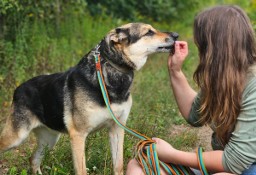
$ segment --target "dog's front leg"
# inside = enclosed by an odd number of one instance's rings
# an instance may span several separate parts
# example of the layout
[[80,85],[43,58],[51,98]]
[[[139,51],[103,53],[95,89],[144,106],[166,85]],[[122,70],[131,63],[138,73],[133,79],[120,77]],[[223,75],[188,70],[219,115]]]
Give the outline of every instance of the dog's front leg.
[[82,134],[78,132],[75,131],[70,133],[71,145],[72,152],[73,158],[73,162],[76,175],[87,175],[86,169],[85,154],[85,139],[87,135],[88,134]]
[[114,171],[114,175],[122,175],[123,173],[123,150],[124,134],[124,130],[117,125],[115,123],[110,129],[109,135],[110,139],[111,149],[113,164]]

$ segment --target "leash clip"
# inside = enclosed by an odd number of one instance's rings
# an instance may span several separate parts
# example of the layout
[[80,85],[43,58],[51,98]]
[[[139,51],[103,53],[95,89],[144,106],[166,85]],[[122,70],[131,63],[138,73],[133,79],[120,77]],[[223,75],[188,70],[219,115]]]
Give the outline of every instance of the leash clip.
[[96,46],[96,50],[94,51],[94,55],[100,55],[100,51],[99,50],[100,46],[99,44]]
[[95,64],[96,68],[96,70],[99,71],[101,70],[100,57],[100,50],[99,52],[100,45],[97,45],[95,51],[94,52],[95,62],[96,66]]
[[98,59],[98,61],[96,63],[96,70],[99,71],[101,70],[100,57],[100,55],[97,55]]

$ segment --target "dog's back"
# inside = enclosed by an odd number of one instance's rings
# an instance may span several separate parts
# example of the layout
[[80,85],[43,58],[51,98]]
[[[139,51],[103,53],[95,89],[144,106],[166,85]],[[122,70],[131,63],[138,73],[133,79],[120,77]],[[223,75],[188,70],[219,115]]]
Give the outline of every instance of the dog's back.
[[[28,81],[24,83],[15,90],[13,99],[14,109],[14,113],[23,113],[22,109],[23,110],[27,110],[31,111],[37,119],[45,125],[52,129],[59,131],[64,131],[65,129],[63,120],[64,112],[63,114],[64,104],[64,84],[68,74],[68,72],[63,73],[59,73],[48,75],[43,75],[33,78]],[[22,115],[14,115],[18,117],[22,117]],[[29,120],[28,115],[26,120]]]

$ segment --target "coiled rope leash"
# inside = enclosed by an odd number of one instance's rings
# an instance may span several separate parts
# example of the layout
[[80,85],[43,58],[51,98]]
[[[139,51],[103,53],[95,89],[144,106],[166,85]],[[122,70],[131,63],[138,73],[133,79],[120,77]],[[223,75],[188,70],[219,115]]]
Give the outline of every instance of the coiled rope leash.
[[[115,116],[111,108],[108,93],[105,85],[101,67],[100,59],[99,46],[98,46],[94,54],[96,66],[97,75],[101,90],[105,103],[111,115],[111,116],[116,123],[118,125],[126,131],[131,134],[142,140],[137,144],[136,149],[136,153],[135,157],[138,162],[141,166],[143,170],[146,175],[160,175],[160,166],[162,166],[167,173],[171,175],[194,175],[193,171],[188,167],[183,166],[179,165],[169,164],[163,162],[159,160],[157,154],[155,141],[150,138],[131,129],[122,124]],[[202,175],[208,175],[204,165],[202,159],[202,151],[200,149],[198,156],[200,154],[201,158],[197,159],[199,160],[200,170],[204,170],[205,171],[201,171]]]

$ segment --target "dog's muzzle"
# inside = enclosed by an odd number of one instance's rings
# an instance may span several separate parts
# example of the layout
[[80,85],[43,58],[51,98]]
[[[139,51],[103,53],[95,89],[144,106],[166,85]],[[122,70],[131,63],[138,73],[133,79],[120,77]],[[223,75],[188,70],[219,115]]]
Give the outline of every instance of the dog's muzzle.
[[168,36],[165,40],[166,45],[158,47],[158,52],[167,52],[174,53],[174,44],[177,39],[178,39],[179,35],[178,33],[174,32],[165,32],[169,35]]

